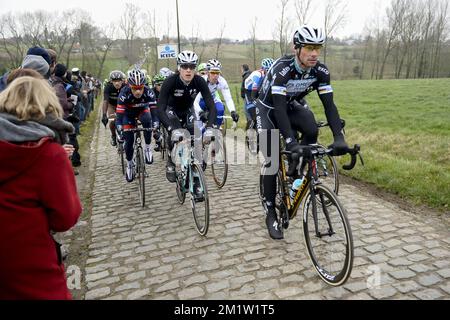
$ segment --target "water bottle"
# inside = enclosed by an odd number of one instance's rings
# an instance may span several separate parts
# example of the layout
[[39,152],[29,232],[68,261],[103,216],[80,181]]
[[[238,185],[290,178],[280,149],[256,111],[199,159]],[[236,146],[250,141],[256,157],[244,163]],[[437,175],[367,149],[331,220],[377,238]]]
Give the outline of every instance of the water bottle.
[[303,183],[304,178],[298,178],[300,179],[296,179],[293,183],[290,192],[290,197],[293,201],[295,197],[297,192]]

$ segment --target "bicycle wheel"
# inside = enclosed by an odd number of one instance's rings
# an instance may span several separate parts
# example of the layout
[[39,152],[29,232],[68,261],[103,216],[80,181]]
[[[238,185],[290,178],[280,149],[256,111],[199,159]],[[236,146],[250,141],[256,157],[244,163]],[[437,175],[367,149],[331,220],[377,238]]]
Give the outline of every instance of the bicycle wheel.
[[142,207],[146,206],[145,205],[145,163],[144,158],[143,151],[141,147],[138,147],[138,149],[136,152],[136,174],[138,179],[139,185],[140,202]]
[[[195,185],[190,187],[191,197],[191,202],[193,215],[197,231],[202,236],[206,236],[209,226],[209,200],[207,187],[203,172],[200,166],[196,164],[191,164],[190,171],[190,180]],[[199,188],[201,192],[196,194],[195,187]]]
[[[335,160],[333,156],[328,155],[324,155],[316,158],[317,167],[317,171],[318,177],[322,183],[335,193],[337,196],[339,193],[339,174],[337,165]],[[322,148],[326,149],[325,147],[321,146]]]
[[161,149],[162,159],[165,160],[167,155],[167,133],[164,127],[162,127],[161,132],[162,141],[161,142]]
[[323,281],[332,286],[339,286],[344,284],[350,276],[353,264],[353,239],[350,225],[345,210],[340,203],[336,195],[325,186],[321,185],[315,185],[313,195],[310,189],[305,197],[305,201],[303,209],[303,230],[305,242],[309,256],[316,270]]
[[118,153],[120,158],[122,171],[122,175],[125,175],[125,165],[124,148],[124,144],[123,142],[119,142],[118,145]]
[[228,122],[227,124],[227,118],[223,118],[223,121],[221,129],[222,135],[224,137],[226,136],[227,126]]
[[176,191],[178,200],[180,204],[184,204],[186,196],[184,185],[185,184],[185,180],[181,174],[181,171],[178,175],[178,172],[177,174]]
[[213,149],[211,153],[211,168],[214,180],[216,184],[219,189],[223,188],[226,182],[228,173],[228,167],[226,149],[225,139],[222,137],[218,137],[218,141],[213,141]]

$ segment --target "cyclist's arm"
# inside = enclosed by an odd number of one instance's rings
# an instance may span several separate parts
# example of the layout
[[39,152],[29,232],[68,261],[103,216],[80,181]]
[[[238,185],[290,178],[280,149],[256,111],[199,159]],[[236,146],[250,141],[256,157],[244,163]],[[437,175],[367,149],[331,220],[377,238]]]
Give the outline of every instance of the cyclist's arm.
[[171,124],[168,116],[166,112],[167,109],[170,92],[171,89],[175,86],[175,82],[176,78],[175,77],[171,77],[166,79],[163,83],[161,87],[157,105],[158,114],[160,121],[163,125],[163,126],[169,130],[172,129],[178,129],[176,128],[171,128]]
[[200,92],[196,97],[193,104],[195,113],[198,120],[198,117],[200,113],[202,110],[200,106],[200,100],[202,99],[202,95]]
[[284,138],[287,144],[295,140],[287,112],[287,100],[285,88],[274,86],[272,89],[272,95],[275,119],[277,123],[277,126]]
[[216,120],[217,114],[217,112],[213,98],[207,84],[204,80],[204,79],[198,76],[194,76],[196,77],[200,80],[201,78],[201,82],[197,80],[199,90],[202,95],[205,102],[206,107],[209,112],[208,122],[207,123],[207,127],[212,127]]
[[318,78],[319,84],[317,91],[324,107],[327,120],[329,124],[334,137],[342,135],[342,125],[340,120],[340,116],[337,108],[334,102],[333,95],[333,91],[332,87],[330,83],[330,74],[328,70],[325,65],[321,65],[319,68]]
[[255,72],[251,75],[253,79],[251,90],[251,98],[254,102],[258,97],[258,95],[260,87],[262,80],[263,75],[259,72]]
[[223,77],[221,80],[223,82],[221,90],[223,96],[226,103],[226,105],[230,113],[236,111],[235,105],[227,82]]
[[116,125],[121,126],[123,122],[123,117],[125,113],[126,107],[126,100],[125,89],[126,88],[122,89],[118,97],[118,101],[116,109]]
[[107,112],[108,107],[109,91],[108,87],[105,87],[104,93],[103,95],[103,99],[102,110],[103,114],[106,114]]

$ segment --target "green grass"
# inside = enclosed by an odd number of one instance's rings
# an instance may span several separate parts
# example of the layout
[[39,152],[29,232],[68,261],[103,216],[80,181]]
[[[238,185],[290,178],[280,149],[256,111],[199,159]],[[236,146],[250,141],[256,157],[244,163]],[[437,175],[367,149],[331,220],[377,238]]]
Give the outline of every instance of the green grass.
[[[349,145],[360,144],[365,162],[365,168],[358,164],[354,171],[344,173],[360,181],[367,182],[419,205],[426,205],[448,212],[450,203],[450,91],[450,79],[435,79],[433,80],[394,80],[372,81],[336,81],[332,83],[334,89],[335,101],[342,118],[346,120],[346,139]],[[326,120],[322,105],[316,94],[312,93],[307,98],[318,120]],[[321,131],[320,141],[325,144],[331,143],[332,139],[329,128]],[[241,101],[238,105],[241,116],[245,119]],[[348,161],[345,157],[341,163]]]

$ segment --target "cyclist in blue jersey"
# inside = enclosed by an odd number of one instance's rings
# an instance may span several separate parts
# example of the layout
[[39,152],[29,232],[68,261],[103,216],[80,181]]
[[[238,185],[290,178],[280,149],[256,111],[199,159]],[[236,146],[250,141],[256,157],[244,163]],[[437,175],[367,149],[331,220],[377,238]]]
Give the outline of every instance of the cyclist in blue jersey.
[[247,123],[246,130],[251,129],[256,129],[256,105],[255,103],[258,96],[261,85],[266,74],[274,63],[274,60],[271,58],[264,58],[261,62],[261,68],[251,73],[246,79],[244,83],[245,101],[246,114],[247,118]]
[[[134,134],[131,132],[124,132],[123,129],[131,129],[136,127],[136,119],[138,117],[144,128],[151,128],[152,122],[150,111],[150,107],[156,104],[155,94],[150,88],[144,85],[146,80],[143,72],[138,69],[134,69],[128,72],[127,85],[120,92],[116,111],[117,115],[116,126],[119,132],[123,132],[125,142],[125,150],[127,162],[126,180],[131,183],[134,179],[133,161],[132,161],[134,149]],[[150,131],[144,132],[145,146],[144,150],[145,160],[147,164],[153,164],[153,156],[151,148],[151,138],[152,136]]]

